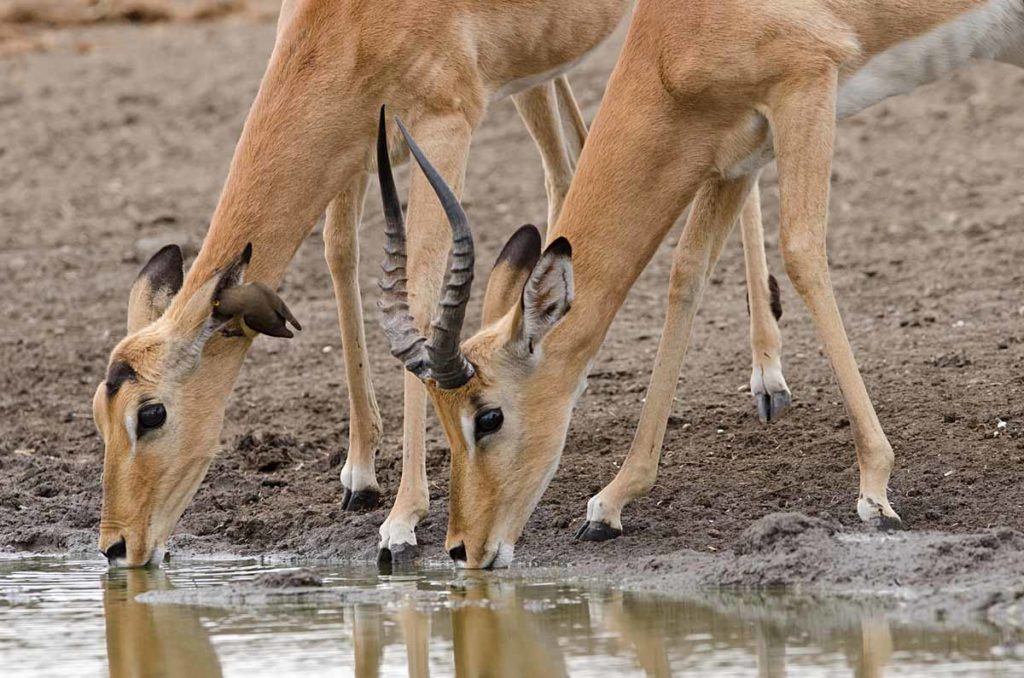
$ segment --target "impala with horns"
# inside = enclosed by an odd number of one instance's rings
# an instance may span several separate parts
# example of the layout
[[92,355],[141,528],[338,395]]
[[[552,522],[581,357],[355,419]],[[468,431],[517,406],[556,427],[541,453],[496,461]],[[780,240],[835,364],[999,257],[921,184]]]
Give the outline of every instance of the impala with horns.
[[[535,231],[519,231],[506,246],[487,285],[483,328],[463,343],[457,355],[450,348],[461,321],[469,278],[454,272],[431,343],[456,371],[434,380],[432,352],[402,351],[421,342],[402,313],[402,285],[393,285],[385,298],[386,319],[394,350],[427,385],[452,449],[450,517],[446,546],[453,558],[469,568],[506,564],[533,508],[559,463],[570,416],[588,369],[629,290],[685,207],[691,210],[674,253],[664,329],[636,436],[616,478],[588,502],[586,519],[576,533],[581,540],[602,540],[620,535],[622,507],[654,485],[668,415],[696,313],[710,273],[735,222],[740,222],[745,240],[761,235],[757,183],[760,168],[777,157],[781,206],[780,244],[788,275],[809,310],[842,393],[851,424],[860,473],[857,511],[861,519],[887,529],[901,524],[886,495],[894,455],[872,405],[845,332],[829,278],[825,242],[833,144],[837,119],[937,78],[978,58],[1024,66],[1024,5],[1018,0],[858,0],[854,1],[640,0],[558,221],[549,231],[543,253]],[[441,180],[431,172],[463,254],[453,263],[463,268],[472,251],[462,215]],[[403,251],[394,197],[383,191],[391,214],[388,266],[400,264]]]
[[[379,0],[284,0],[274,49],[232,160],[228,176],[197,259],[185,276],[177,253],[162,250],[145,268],[129,302],[129,334],[111,357],[106,388],[125,391],[97,398],[97,417],[105,443],[104,500],[100,547],[114,562],[137,566],[149,561],[196,490],[217,450],[225,404],[260,319],[241,314],[229,333],[214,333],[202,347],[193,343],[188,371],[166,362],[182,347],[179,333],[189,334],[211,308],[208,284],[252,242],[254,255],[246,273],[247,283],[262,285],[220,299],[221,309],[245,310],[243,304],[263,300],[272,323],[280,308],[266,294],[277,287],[297,249],[326,210],[324,248],[337,302],[348,392],[349,418],[348,454],[341,472],[343,509],[356,510],[378,506],[381,496],[373,465],[383,429],[372,386],[363,325],[358,276],[358,226],[374,160],[377,110],[385,100],[404,117],[458,194],[463,180],[471,136],[492,101],[511,96],[542,156],[551,222],[561,209],[574,167],[559,117],[569,118],[576,146],[582,145],[587,130],[563,74],[608,36],[629,9],[631,0]],[[393,506],[379,533],[386,553],[414,553],[416,523],[427,513],[429,495],[425,475],[425,390],[411,373],[406,379],[402,480]],[[414,172],[409,202],[411,313],[422,330],[442,284],[448,228],[423,176]],[[139,436],[139,422],[155,422],[165,417],[158,434]],[[768,299],[764,277],[751,287]],[[391,148],[393,160],[405,159],[405,147]],[[762,311],[764,328],[775,327],[769,311]]]

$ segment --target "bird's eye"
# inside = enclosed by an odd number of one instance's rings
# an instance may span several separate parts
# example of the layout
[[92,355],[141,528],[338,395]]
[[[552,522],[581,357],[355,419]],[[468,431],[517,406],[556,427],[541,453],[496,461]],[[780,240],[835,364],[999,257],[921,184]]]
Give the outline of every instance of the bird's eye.
[[484,437],[499,430],[502,426],[504,418],[501,408],[494,408],[480,411],[475,415],[475,438],[479,440]]
[[159,428],[165,423],[167,414],[164,406],[159,403],[150,403],[142,406],[138,411],[138,435],[140,436],[149,431]]

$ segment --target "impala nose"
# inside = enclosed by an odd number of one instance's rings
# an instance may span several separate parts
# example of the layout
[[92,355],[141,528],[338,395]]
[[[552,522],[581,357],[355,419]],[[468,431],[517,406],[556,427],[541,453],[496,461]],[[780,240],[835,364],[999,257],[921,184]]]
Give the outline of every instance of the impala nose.
[[465,545],[460,543],[460,544],[456,546],[449,550],[449,554],[453,561],[458,562],[465,562],[467,559],[467,555]]
[[116,560],[126,558],[127,554],[126,542],[123,537],[120,540],[113,544],[104,551],[101,551],[108,561],[108,563],[113,564]]

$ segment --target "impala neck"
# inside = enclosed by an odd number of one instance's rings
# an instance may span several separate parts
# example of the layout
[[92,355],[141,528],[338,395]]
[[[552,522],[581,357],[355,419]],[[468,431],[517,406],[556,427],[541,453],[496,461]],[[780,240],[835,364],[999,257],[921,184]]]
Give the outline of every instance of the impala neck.
[[353,93],[341,83],[326,94],[301,69],[302,55],[294,50],[282,54],[275,50],[235,151],[225,185],[197,259],[190,270],[176,302],[187,300],[217,269],[238,255],[248,242],[253,244],[253,256],[246,278],[276,287],[292,258],[330,202],[364,171],[374,132],[375,113],[379,103]]
[[[622,57],[611,79],[605,101],[596,119],[580,159],[579,165],[559,219],[548,235],[549,242],[562,235],[572,244],[575,298],[570,312],[545,341],[545,354],[555,361],[556,369],[569,381],[583,374],[600,347],[613,320],[635,282],[664,239],[670,228],[707,177],[709,146],[694,145],[687,155],[690,162],[680,162],[678,127],[660,116],[637,109],[641,97],[631,96],[632,82],[642,82],[644,74],[630,74],[629,60]],[[698,140],[704,131],[696,120],[691,131]],[[618,88],[628,91],[614,96]]]

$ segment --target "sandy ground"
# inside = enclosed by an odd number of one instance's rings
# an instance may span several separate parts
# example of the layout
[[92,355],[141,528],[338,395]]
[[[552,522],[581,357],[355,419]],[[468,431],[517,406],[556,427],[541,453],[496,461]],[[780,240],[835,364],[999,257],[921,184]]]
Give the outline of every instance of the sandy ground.
[[[785,370],[797,404],[788,418],[768,428],[758,424],[745,385],[750,374],[742,258],[738,235],[728,245],[701,310],[667,433],[660,480],[649,496],[626,508],[624,537],[599,545],[572,542],[588,498],[614,476],[632,438],[659,337],[674,231],[639,281],[614,325],[577,408],[563,462],[517,549],[518,562],[611,567],[628,559],[658,557],[662,573],[699,570],[702,582],[768,583],[732,554],[753,522],[777,511],[800,512],[829,524],[837,556],[893,551],[895,542],[950,563],[951,574],[923,570],[919,581],[949,582],[976,565],[936,552],[929,543],[971,544],[990,528],[1019,528],[1024,522],[1024,369],[1023,238],[1024,72],[986,65],[868,111],[841,125],[835,166],[830,241],[833,277],[854,347],[897,458],[889,496],[912,532],[880,542],[869,540],[855,517],[857,471],[847,418],[804,308],[783,279]],[[200,243],[273,40],[271,22],[236,21],[88,26],[59,31],[47,48],[0,59],[0,390],[0,547],[15,550],[93,549],[99,510],[102,447],[90,420],[90,397],[123,330],[127,290],[144,258],[166,241]],[[256,341],[228,409],[223,451],[180,524],[172,548],[180,551],[285,552],[317,557],[372,558],[386,509],[360,514],[341,512],[339,474],[347,433],[347,413],[334,303],[317,233],[298,252],[283,291],[306,329],[294,342]],[[505,237],[523,222],[542,222],[546,212],[540,161],[510,102],[496,104],[474,140],[465,199],[477,236],[481,280]],[[368,338],[386,433],[377,475],[389,497],[397,490],[400,468],[401,369],[387,354],[370,294],[364,301]],[[447,461],[443,433],[433,420],[428,433],[431,513],[417,533],[425,554],[441,557],[446,519]],[[593,116],[619,43],[616,38],[571,76],[588,118]],[[373,188],[362,233],[364,290],[374,290],[383,221]],[[777,186],[771,170],[763,181],[771,268],[781,274],[777,253]],[[1022,561],[1020,537],[998,532],[994,571],[1007,575]],[[786,577],[829,585],[830,579],[793,566]],[[861,588],[890,586],[865,567]]]

